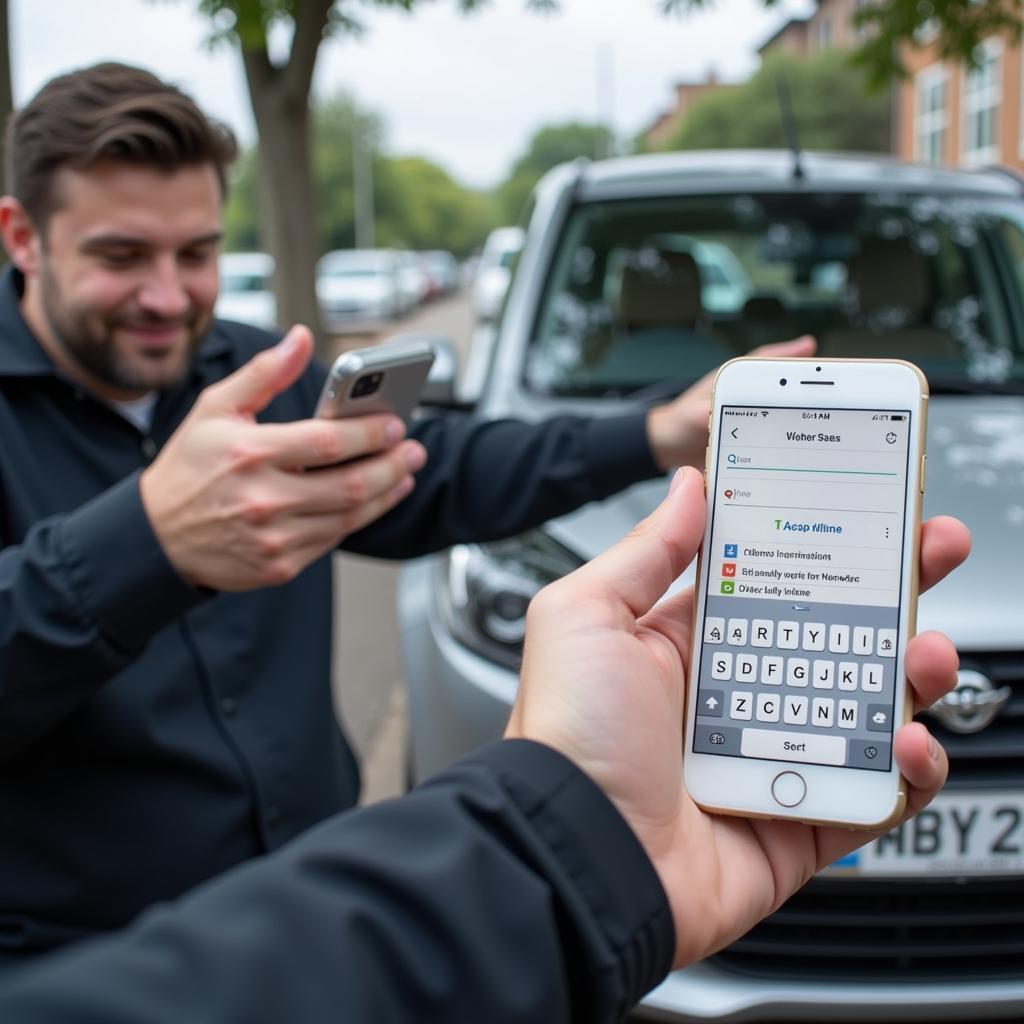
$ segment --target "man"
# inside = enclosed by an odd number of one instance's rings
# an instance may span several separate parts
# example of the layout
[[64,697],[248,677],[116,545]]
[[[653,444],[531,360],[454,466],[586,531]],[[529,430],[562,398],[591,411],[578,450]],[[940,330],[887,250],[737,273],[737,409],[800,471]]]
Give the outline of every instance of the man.
[[[213,321],[225,178],[235,143],[184,95],[145,72],[119,65],[101,65],[53,80],[11,121],[7,143],[9,196],[0,201],[0,231],[12,265],[0,282],[0,954],[14,960],[129,921],[142,909],[273,848],[357,800],[359,772],[334,718],[329,683],[331,592],[329,552],[336,547],[394,559],[417,555],[461,541],[512,534],[676,465],[700,462],[705,442],[707,383],[661,409],[600,420],[564,416],[538,426],[447,417],[425,420],[403,441],[401,423],[382,416],[332,423],[308,419],[324,379],[324,368],[309,365],[312,339],[298,327],[280,344],[256,329]],[[806,342],[779,351],[807,354]]]
[[[0,984],[0,1020],[27,1024],[257,1024],[381,1021],[608,1022],[617,1020],[672,967],[690,964],[727,944],[784,901],[815,872],[871,837],[848,829],[710,816],[697,809],[682,786],[680,748],[693,588],[653,609],[652,605],[693,558],[704,526],[705,505],[700,473],[679,472],[666,501],[624,541],[537,596],[529,612],[524,670],[506,740],[475,753],[405,798],[334,818],[277,853],[216,881],[179,904],[148,913],[125,934],[83,943],[18,972]],[[916,722],[897,732],[894,753],[909,784],[907,818],[925,806],[946,778],[946,754]],[[946,637],[930,632],[910,641],[905,661],[918,706],[931,704],[956,683],[957,654]],[[933,585],[965,557],[970,542],[962,524],[942,517],[925,524],[920,553],[922,587]]]

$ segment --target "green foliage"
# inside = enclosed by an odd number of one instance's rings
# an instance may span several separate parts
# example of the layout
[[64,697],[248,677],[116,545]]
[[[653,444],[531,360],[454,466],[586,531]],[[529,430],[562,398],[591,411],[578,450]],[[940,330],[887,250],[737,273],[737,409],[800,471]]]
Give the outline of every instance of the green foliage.
[[380,212],[377,229],[380,244],[402,246],[417,249],[446,248],[460,256],[467,255],[482,242],[489,230],[496,225],[495,207],[489,196],[464,188],[452,180],[444,170],[420,157],[406,157],[386,162],[386,178],[391,187],[380,195]]
[[497,189],[498,208],[504,223],[517,223],[531,192],[543,174],[559,164],[581,157],[597,159],[613,153],[613,138],[608,129],[600,125],[577,122],[544,127],[533,135],[524,154],[516,160],[506,180]]
[[[317,107],[313,121],[313,162],[318,231],[325,250],[352,247],[355,242],[355,211],[353,185],[354,139],[357,133],[372,154],[377,245],[422,249],[447,248],[461,257],[469,254],[498,222],[492,198],[459,185],[442,169],[420,157],[393,158],[384,152],[385,132],[380,118],[359,108],[351,97],[342,94]],[[244,152],[235,173],[225,217],[225,247],[230,250],[263,249],[260,237],[256,150]]]
[[736,148],[782,147],[786,145],[777,84],[781,76],[789,91],[801,148],[823,150],[889,151],[890,147],[890,100],[887,94],[867,94],[863,74],[835,52],[799,59],[781,55],[768,59],[750,81],[733,89],[713,92],[697,101],[667,149]]
[[990,36],[999,35],[1017,41],[1021,40],[1024,0],[878,0],[862,7],[855,16],[855,23],[865,29],[866,40],[853,59],[866,71],[871,88],[879,89],[895,76],[903,76],[907,73],[900,56],[904,45],[922,36],[934,36],[942,59],[975,64],[978,45]]

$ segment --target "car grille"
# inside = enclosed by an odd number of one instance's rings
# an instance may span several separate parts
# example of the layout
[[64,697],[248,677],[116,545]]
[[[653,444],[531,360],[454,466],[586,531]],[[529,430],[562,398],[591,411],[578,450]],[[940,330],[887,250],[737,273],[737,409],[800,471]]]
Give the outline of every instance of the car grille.
[[[1020,977],[1024,954],[1024,879],[1018,877],[963,879],[860,879],[821,877],[814,880],[741,940],[714,957],[716,963],[733,970],[756,975],[889,980],[950,976],[980,979]],[[1010,685],[1014,694],[994,723],[975,735],[951,733],[933,719],[925,719],[951,755],[950,789],[977,790],[1024,789],[1024,653],[978,656],[962,655],[961,666],[985,673],[997,686]]]

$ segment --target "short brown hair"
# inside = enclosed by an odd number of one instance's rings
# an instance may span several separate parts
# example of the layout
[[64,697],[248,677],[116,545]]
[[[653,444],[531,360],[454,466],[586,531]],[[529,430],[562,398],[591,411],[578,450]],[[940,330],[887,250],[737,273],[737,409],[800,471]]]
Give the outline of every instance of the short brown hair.
[[172,171],[188,166],[212,163],[224,194],[227,187],[226,170],[237,154],[236,138],[228,127],[207,117],[188,95],[143,69],[112,62],[94,65],[52,79],[20,110],[11,115],[6,132],[6,190],[19,200],[38,229],[42,231],[59,203],[53,185],[54,175],[64,167],[82,171],[105,159]]

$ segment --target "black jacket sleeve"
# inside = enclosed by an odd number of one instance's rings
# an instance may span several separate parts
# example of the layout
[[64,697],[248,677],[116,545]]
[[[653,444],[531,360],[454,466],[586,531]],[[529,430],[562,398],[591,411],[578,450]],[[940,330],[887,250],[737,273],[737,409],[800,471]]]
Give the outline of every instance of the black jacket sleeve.
[[642,412],[606,417],[557,416],[534,424],[516,420],[483,420],[452,414],[418,420],[410,433],[428,449],[428,462],[418,475],[413,493],[379,521],[347,538],[342,547],[353,552],[389,558],[410,558],[466,541],[481,541],[510,536],[659,474],[646,437],[646,414]]
[[504,741],[481,750],[405,798],[333,818],[280,851],[208,884],[176,905],[151,911],[129,930],[63,951],[12,974],[0,986],[0,1020],[24,1024],[230,1024],[349,1024],[353,1022],[576,1022],[594,1024],[619,1020],[669,969],[675,942],[671,916],[660,882],[630,828],[591,780],[555,751],[527,741]]
[[43,520],[33,525],[21,543],[0,549],[0,760],[30,743],[140,654],[152,635],[203,599],[203,593],[185,583],[167,560],[148,522],[139,493],[137,475],[133,475],[68,515]]

